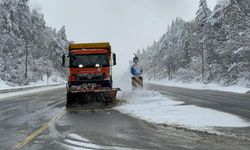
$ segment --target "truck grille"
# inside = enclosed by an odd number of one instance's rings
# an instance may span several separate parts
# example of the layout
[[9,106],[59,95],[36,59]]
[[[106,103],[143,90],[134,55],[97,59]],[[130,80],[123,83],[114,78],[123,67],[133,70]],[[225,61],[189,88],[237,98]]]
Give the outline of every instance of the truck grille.
[[85,80],[104,80],[105,78],[105,74],[78,74],[80,75],[75,75],[75,79],[78,81]]

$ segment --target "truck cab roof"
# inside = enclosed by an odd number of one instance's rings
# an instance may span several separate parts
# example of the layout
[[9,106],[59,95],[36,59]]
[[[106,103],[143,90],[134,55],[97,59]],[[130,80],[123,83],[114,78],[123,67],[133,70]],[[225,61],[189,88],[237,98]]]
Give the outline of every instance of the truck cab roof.
[[71,50],[71,54],[81,55],[82,54],[108,54],[108,50],[106,49],[90,49],[92,50],[88,49],[79,49],[81,50],[75,49],[77,50]]
[[69,44],[69,51],[73,50],[77,50],[92,49],[96,49],[94,50],[100,49],[104,49],[109,51],[107,52],[111,52],[111,48],[110,43],[106,42],[102,42],[104,43],[77,43]]

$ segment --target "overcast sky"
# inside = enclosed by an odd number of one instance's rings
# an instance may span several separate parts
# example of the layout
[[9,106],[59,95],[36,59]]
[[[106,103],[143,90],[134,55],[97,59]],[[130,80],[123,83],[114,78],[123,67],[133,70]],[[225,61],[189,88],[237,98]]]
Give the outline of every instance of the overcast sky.
[[[77,42],[96,42],[107,41],[112,44],[113,51],[115,51],[117,55],[118,67],[121,72],[121,68],[127,69],[128,64],[128,60],[133,57],[133,52],[146,47],[159,39],[167,30],[167,26],[171,24],[173,18],[180,17],[187,21],[193,19],[198,8],[199,0],[31,0],[31,7],[39,10],[44,15],[47,25],[59,29],[65,24],[68,39]],[[213,9],[217,0],[207,0],[210,8]]]

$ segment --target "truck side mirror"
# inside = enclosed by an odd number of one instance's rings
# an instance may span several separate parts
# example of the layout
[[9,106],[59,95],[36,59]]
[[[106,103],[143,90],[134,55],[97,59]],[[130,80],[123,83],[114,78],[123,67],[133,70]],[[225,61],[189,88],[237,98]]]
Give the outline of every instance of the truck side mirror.
[[113,53],[113,66],[117,65],[116,64],[116,55],[117,54]]
[[65,67],[65,60],[66,56],[64,54],[62,57],[62,67]]

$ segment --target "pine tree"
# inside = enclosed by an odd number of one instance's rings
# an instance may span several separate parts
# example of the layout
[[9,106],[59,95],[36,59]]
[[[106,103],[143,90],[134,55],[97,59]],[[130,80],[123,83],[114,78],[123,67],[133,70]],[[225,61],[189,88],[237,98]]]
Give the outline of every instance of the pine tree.
[[61,60],[61,56],[66,50],[66,46],[68,43],[66,36],[65,26],[58,32],[54,29],[47,27],[42,14],[41,14],[34,10],[31,11],[28,5],[28,0],[1,0],[0,3],[0,71],[0,80],[8,81],[8,83],[13,85],[17,84],[21,85],[26,82],[25,75],[25,71],[26,53],[27,55],[28,83],[37,81],[42,79],[47,72],[47,70],[61,76],[65,76],[65,72],[59,65]]
[[179,80],[187,81],[194,80],[201,81],[202,79],[205,83],[214,82],[220,83],[227,85],[239,83],[250,86],[250,16],[250,4],[249,0],[226,0],[222,1],[216,5],[215,9],[212,13],[207,6],[206,0],[201,0],[200,3],[196,18],[194,21],[186,22],[179,18],[172,21],[172,24],[158,42],[155,42],[144,51],[141,53],[142,60],[142,64],[145,69],[145,75],[152,79],[155,71],[157,78],[163,78],[163,75],[166,71],[162,68],[168,68],[168,72],[170,78],[173,77]]
[[207,1],[205,0],[200,0],[199,4],[199,8],[197,12],[196,13],[196,21],[202,23],[204,23],[209,16],[211,15],[211,11],[208,7],[207,5]]

